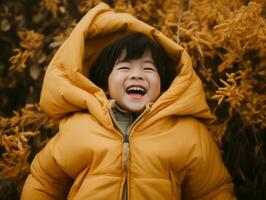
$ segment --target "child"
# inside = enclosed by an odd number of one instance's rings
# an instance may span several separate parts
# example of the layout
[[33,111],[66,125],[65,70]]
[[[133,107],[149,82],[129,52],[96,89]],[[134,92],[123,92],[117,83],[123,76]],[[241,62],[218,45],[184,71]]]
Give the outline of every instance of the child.
[[230,200],[235,199],[231,179],[222,161],[217,148],[202,122],[213,119],[206,103],[201,83],[193,70],[189,56],[184,49],[169,39],[157,30],[127,14],[116,13],[104,3],[100,3],[85,16],[78,24],[69,37],[58,51],[48,67],[43,86],[40,102],[42,109],[54,117],[61,117],[59,131],[33,160],[31,167],[31,173],[26,180],[21,197],[22,200],[30,199],[47,200],[51,199],[100,200],[110,199],[161,200],[201,199]]

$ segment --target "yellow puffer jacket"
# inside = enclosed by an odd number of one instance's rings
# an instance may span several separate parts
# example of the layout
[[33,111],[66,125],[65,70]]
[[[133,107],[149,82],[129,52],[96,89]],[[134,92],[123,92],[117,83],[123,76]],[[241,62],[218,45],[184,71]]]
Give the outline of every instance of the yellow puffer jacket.
[[[24,186],[21,198],[23,200],[41,200],[58,199],[85,200],[117,200],[122,198],[123,188],[126,179],[128,188],[128,200],[179,200],[183,199],[194,200],[231,200],[235,198],[232,192],[233,188],[230,176],[224,166],[217,148],[202,122],[213,119],[206,103],[201,82],[193,70],[190,57],[184,49],[154,28],[140,21],[128,14],[114,12],[107,4],[101,3],[88,12],[75,28],[69,37],[60,48],[51,62],[47,70],[42,89],[40,104],[43,110],[54,117],[61,118],[58,132],[35,158],[31,166],[31,173],[28,177]],[[129,141],[129,157],[127,170],[123,170],[123,135],[115,129],[111,118],[109,101],[102,90],[92,83],[86,76],[92,63],[103,48],[118,38],[132,32],[141,32],[161,44],[166,50],[169,55],[181,70],[167,91],[162,94],[157,101],[147,108],[140,120],[134,124],[130,132]]]

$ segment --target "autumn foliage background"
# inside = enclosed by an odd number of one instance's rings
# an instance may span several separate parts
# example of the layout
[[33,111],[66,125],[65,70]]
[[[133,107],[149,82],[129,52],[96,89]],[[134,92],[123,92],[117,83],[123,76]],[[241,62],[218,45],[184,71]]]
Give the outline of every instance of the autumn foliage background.
[[[255,200],[266,199],[266,90],[265,86],[266,74],[266,0],[260,0],[131,0],[104,0],[117,10],[131,13],[138,18],[157,28],[186,48],[192,57],[194,67],[203,82],[209,104],[217,119],[209,128],[221,149],[224,161],[233,178],[236,196],[241,200]],[[0,0],[0,200],[12,200],[18,199],[24,182],[29,170],[29,166],[34,156],[57,131],[57,122],[41,111],[38,104],[41,87],[46,68],[53,55],[69,34],[78,21],[86,12],[100,1],[90,0]]]

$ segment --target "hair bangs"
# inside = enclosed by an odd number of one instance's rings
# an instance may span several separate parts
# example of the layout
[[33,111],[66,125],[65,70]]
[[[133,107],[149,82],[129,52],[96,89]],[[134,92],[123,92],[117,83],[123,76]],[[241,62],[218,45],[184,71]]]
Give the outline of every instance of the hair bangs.
[[[152,42],[148,40],[141,35],[140,34],[136,34],[136,35],[129,36],[122,46],[124,47],[123,50],[125,50],[125,57],[123,58],[119,58],[123,61],[127,61],[141,58],[148,50],[152,52]],[[120,51],[120,56],[122,55],[122,51]]]

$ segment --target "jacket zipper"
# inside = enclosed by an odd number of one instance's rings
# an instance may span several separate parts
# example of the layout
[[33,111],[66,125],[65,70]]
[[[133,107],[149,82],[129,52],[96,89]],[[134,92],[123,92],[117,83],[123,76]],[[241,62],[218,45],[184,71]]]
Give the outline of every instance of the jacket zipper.
[[[123,171],[127,172],[126,173],[126,181],[123,186],[123,191],[124,189],[124,185],[127,184],[126,186],[127,188],[127,200],[129,200],[129,182],[130,184],[129,177],[129,173],[128,173],[130,169],[129,157],[130,151],[129,142],[130,144],[129,137],[131,132],[133,128],[140,120],[149,110],[149,108],[148,107],[145,111],[140,114],[131,125],[130,127],[123,136],[123,146],[124,156],[123,161],[125,161],[122,166],[124,166]],[[123,192],[124,194],[124,191]]]
[[128,171],[129,155],[129,138],[127,133],[125,133],[125,135],[123,137],[123,157],[122,166],[122,170],[125,174],[126,175],[125,180],[123,184],[122,195],[122,200],[124,200],[125,195],[127,200],[128,198],[128,183],[129,185],[128,180]]
[[128,134],[125,133],[124,137],[123,135],[123,159],[122,170],[124,171],[128,169],[128,165],[129,153],[129,138]]
[[125,166],[124,170],[125,168],[126,170],[128,169],[129,159],[129,152],[130,154],[129,149],[130,151],[129,144],[130,143],[129,138],[130,134],[133,128],[140,120],[149,110],[148,108],[144,110],[135,120],[130,126],[130,128],[126,131],[127,132],[123,134],[123,148],[125,153],[126,151],[126,154],[123,154],[126,156],[125,161],[126,161]]
[[[147,108],[146,108],[144,112],[139,115],[135,121],[131,124],[129,129],[123,135],[123,133],[119,127],[119,126],[115,120],[115,122],[116,125],[119,131],[118,132],[123,138],[123,150],[122,167],[122,171],[125,172],[126,176],[125,183],[124,181],[123,187],[122,198],[124,194],[125,184],[128,184],[126,185],[127,189],[127,199],[129,199],[129,176],[128,172],[129,164],[129,155],[130,151],[129,144],[129,135],[134,126],[138,123],[143,116],[151,109]],[[116,119],[115,118],[112,113],[113,112],[109,112],[114,120]]]

